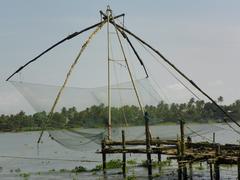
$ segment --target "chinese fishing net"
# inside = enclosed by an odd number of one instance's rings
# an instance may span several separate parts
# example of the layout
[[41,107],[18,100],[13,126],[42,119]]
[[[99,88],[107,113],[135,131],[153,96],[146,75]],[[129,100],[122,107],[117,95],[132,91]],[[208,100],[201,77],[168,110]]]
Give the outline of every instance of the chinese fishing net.
[[[136,43],[136,47],[140,49],[140,54],[147,63],[153,63],[147,67],[149,77],[147,77],[143,70],[142,64],[132,51],[129,45],[123,37],[119,37],[114,28],[110,29],[109,48],[110,57],[107,63],[106,58],[106,51],[103,52],[102,47],[107,47],[107,44],[95,43],[103,40],[101,32],[89,46],[89,43],[92,38],[101,27],[100,27],[87,36],[78,55],[82,58],[79,67],[75,68],[73,75],[71,75],[72,82],[77,82],[78,87],[73,87],[68,84],[63,90],[58,100],[50,119],[47,115],[51,110],[58,94],[62,87],[61,85],[48,85],[44,83],[31,83],[20,81],[10,81],[25,98],[37,113],[33,115],[42,122],[38,123],[43,125],[53,140],[70,149],[79,150],[86,150],[95,148],[96,144],[100,144],[101,140],[107,137],[107,131],[109,114],[108,109],[108,91],[110,90],[111,115],[112,140],[120,140],[121,136],[121,130],[125,129],[127,140],[140,139],[144,139],[145,132],[143,112],[141,111],[141,107],[150,113],[150,130],[153,137],[159,136],[161,138],[177,138],[176,133],[179,131],[176,126],[168,132],[162,130],[159,124],[162,120],[161,113],[157,112],[155,107],[169,108],[170,104],[168,97],[172,98],[173,102],[180,97],[185,97],[186,91],[182,91],[185,87],[181,84],[176,87],[176,78],[172,81],[166,77],[174,74],[164,66],[158,69],[159,65],[151,56],[141,53],[147,50]],[[69,61],[63,61],[66,55],[62,51],[69,52],[73,52],[71,47],[68,49],[61,49],[60,53],[57,59],[60,63],[50,61],[53,57],[48,55],[49,60],[42,65],[43,72],[38,77],[36,74],[40,71],[39,64],[33,65],[33,69],[28,71],[35,76],[28,75],[32,82],[34,78],[46,77],[50,80],[57,79],[58,84],[62,84],[60,80],[60,76],[64,80],[65,76],[60,75],[64,68],[69,66]],[[188,128],[184,134],[193,136],[219,130],[217,126],[207,126],[203,130],[196,127]],[[155,83],[156,76],[159,76],[159,71],[165,82]],[[111,75],[110,84],[110,89],[108,85],[107,71]],[[125,47],[126,51],[125,54],[118,50]],[[76,58],[70,69],[78,63]],[[167,87],[162,91],[158,84]],[[166,85],[166,83],[175,83],[174,86]],[[81,54],[86,47],[88,52]],[[60,66],[58,71],[54,67]],[[151,70],[155,71],[155,77]],[[119,42],[122,41],[122,48]],[[109,69],[106,67],[109,62]],[[189,99],[193,96],[190,93]],[[152,118],[151,114],[156,114]],[[181,90],[181,95],[179,94],[179,90]],[[175,93],[175,100],[173,95]],[[46,76],[41,75],[44,73]]]

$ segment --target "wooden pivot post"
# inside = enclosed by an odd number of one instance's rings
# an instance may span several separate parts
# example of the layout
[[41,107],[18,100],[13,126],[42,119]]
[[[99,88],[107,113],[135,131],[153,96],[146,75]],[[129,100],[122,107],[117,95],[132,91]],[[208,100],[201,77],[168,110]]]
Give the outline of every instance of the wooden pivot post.
[[102,153],[102,161],[103,173],[106,174],[106,157],[105,148],[106,146],[105,139],[103,139],[101,144],[102,148],[101,146],[102,150],[101,149]]
[[152,177],[152,167],[151,152],[150,136],[149,127],[149,119],[148,114],[146,111],[144,116],[145,122],[145,127],[146,141],[146,145],[147,159],[148,175],[151,180]]
[[126,131],[122,130],[122,146],[123,150],[122,157],[122,169],[123,177],[126,178],[126,155],[125,150],[126,146],[125,141],[125,132]]
[[[220,169],[219,165],[218,160],[215,160],[214,167],[214,172],[215,170],[214,176],[215,174],[215,180],[219,180],[220,178]],[[216,147],[216,159],[221,153],[221,149],[219,143]]]

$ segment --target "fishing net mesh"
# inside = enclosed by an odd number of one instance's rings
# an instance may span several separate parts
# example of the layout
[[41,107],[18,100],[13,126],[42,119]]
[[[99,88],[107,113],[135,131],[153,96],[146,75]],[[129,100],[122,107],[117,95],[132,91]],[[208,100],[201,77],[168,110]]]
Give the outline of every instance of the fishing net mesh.
[[[101,140],[108,135],[106,131],[108,118],[108,109],[107,102],[108,98],[107,91],[107,86],[104,87],[88,88],[66,87],[56,107],[56,110],[51,119],[47,124],[47,127],[50,137],[67,148],[80,150],[87,149],[94,143],[100,144]],[[117,84],[111,86],[112,125],[112,139],[119,139],[121,136],[120,132],[122,128],[126,129],[130,125],[144,125],[144,121],[141,110],[140,110],[132,82],[125,82]],[[30,83],[24,82],[12,81],[12,83],[16,88],[27,100],[35,110],[37,112],[49,112],[59,90],[61,86],[56,86]],[[140,80],[136,80],[135,84],[143,106],[156,106],[160,102],[160,98],[158,94],[153,88],[149,79],[145,78]],[[135,139],[144,136],[144,127],[142,127],[137,129],[139,133],[132,134],[127,132],[130,136],[127,138]],[[129,111],[134,107],[134,117]]]

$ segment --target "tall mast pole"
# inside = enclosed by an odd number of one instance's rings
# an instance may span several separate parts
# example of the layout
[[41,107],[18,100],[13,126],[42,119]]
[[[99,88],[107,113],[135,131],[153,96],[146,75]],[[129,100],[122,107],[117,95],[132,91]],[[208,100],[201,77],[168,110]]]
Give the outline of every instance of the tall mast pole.
[[111,129],[112,131],[111,126],[111,70],[110,65],[111,67],[110,60],[111,62],[110,57],[110,45],[109,26],[110,16],[112,16],[112,13],[109,5],[108,4],[106,12],[107,16],[107,45],[108,61],[108,140],[111,140],[112,136]]

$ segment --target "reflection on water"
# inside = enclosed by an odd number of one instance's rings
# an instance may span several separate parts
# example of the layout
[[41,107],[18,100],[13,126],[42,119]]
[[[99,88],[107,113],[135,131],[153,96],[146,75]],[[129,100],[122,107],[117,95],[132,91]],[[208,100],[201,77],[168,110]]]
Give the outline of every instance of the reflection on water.
[[[97,164],[101,164],[101,155],[94,153],[101,147],[98,145],[93,143],[86,149],[75,151],[67,149],[49,138],[47,133],[44,134],[43,141],[40,145],[39,155],[37,149],[37,140],[39,136],[39,132],[23,132],[19,133],[0,133],[0,175],[1,179],[16,179],[22,173],[31,173],[31,179],[74,179],[76,175],[72,173],[59,173],[60,169],[66,169],[70,170],[80,165],[90,169],[94,168]],[[239,137],[235,132],[231,131],[227,125],[215,124],[207,125],[191,124],[193,125],[186,125],[203,136],[212,139],[212,135],[213,131],[216,131],[216,142],[221,143],[238,143]],[[176,138],[179,133],[179,125],[165,125],[163,126],[155,126],[151,127],[151,132],[154,137],[158,136],[163,139],[170,138]],[[126,129],[126,139],[144,139],[144,127],[131,127]],[[236,168],[221,167],[221,175],[228,177],[236,177]],[[99,176],[97,175],[83,173],[76,178],[85,179],[95,179]],[[186,134],[192,135],[193,141],[202,141],[202,137],[195,134],[195,135],[186,128]],[[127,158],[135,159],[139,162],[147,158],[143,155],[135,155],[131,154]],[[128,171],[135,171],[139,176],[148,174],[145,170],[137,168],[137,169]],[[121,158],[121,155],[108,155],[107,159]],[[119,139],[120,133],[116,131],[114,135],[114,139]],[[111,178],[117,177],[113,175],[108,177]],[[173,168],[170,173],[174,173]],[[58,172],[54,172],[56,169]],[[198,174],[201,174],[199,170]],[[207,177],[209,174],[205,174]]]

